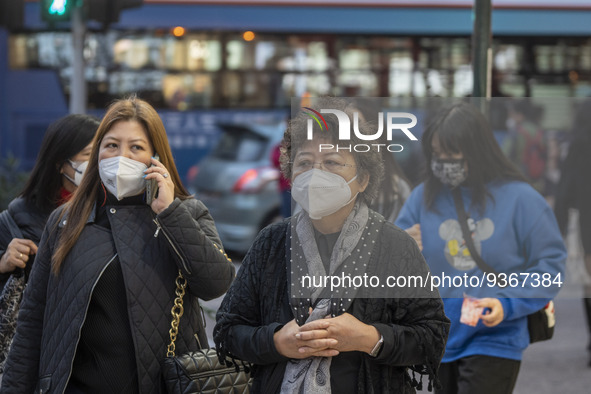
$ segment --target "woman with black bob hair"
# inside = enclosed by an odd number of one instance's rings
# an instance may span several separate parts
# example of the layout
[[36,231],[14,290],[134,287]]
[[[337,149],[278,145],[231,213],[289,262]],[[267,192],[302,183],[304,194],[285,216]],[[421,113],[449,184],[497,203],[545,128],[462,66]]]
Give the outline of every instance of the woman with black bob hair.
[[[353,134],[348,141],[339,140],[339,124],[335,116],[326,114],[323,126],[307,120],[323,108],[340,110],[352,118],[353,108],[338,99],[317,100],[313,107],[304,109],[289,123],[281,147],[282,172],[292,183],[292,197],[303,208],[300,212],[282,222],[271,225],[261,231],[245,258],[237,278],[226,295],[218,312],[214,336],[220,360],[239,359],[253,364],[253,393],[412,393],[419,382],[409,376],[410,369],[429,376],[429,385],[437,382],[436,372],[445,344],[449,325],[437,292],[418,298],[388,296],[387,292],[373,292],[369,286],[335,286],[306,282],[304,278],[371,277],[385,280],[387,274],[428,276],[428,269],[414,240],[367,206],[377,196],[383,172],[382,156],[376,148],[356,150],[353,146],[367,143]],[[374,134],[362,121],[359,127],[362,134]],[[308,139],[309,126],[314,137]]]
[[31,269],[44,226],[51,212],[60,205],[69,200],[79,184],[86,167],[92,146],[92,141],[99,124],[99,119],[88,115],[68,115],[50,124],[42,140],[41,147],[34,166],[23,190],[18,197],[9,204],[8,211],[20,229],[25,239],[11,238],[9,230],[0,224],[0,280],[2,288],[12,271],[24,269],[27,276]]
[[[427,177],[425,181],[425,201],[428,208],[432,207],[437,197],[445,185],[457,186],[464,182],[470,186],[473,196],[473,204],[482,209],[486,206],[486,198],[491,196],[486,184],[495,180],[527,182],[526,178],[510,161],[503,153],[495,139],[494,134],[486,132],[490,127],[485,117],[481,115],[475,107],[467,103],[461,102],[441,110],[424,133],[422,140],[423,153],[428,164]],[[456,172],[444,171],[449,178],[449,182],[441,180],[438,169],[432,169],[433,158],[438,163],[441,152],[447,152],[451,155],[462,156],[459,160],[468,165],[465,169],[455,165]],[[453,167],[445,166],[446,170]],[[450,163],[454,163],[452,157]]]
[[[444,300],[446,315],[451,319],[451,330],[439,373],[443,386],[439,393],[511,393],[515,385],[523,352],[530,342],[527,316],[545,306],[556,294],[559,288],[553,280],[563,275],[566,252],[554,215],[542,196],[526,183],[524,178],[502,153],[485,118],[475,106],[460,102],[442,108],[431,121],[423,136],[422,147],[428,164],[426,180],[411,193],[395,223],[404,229],[420,223],[422,235],[423,253],[434,277],[469,278],[485,278],[487,282],[479,287],[472,280],[465,282],[454,280],[448,282],[461,285],[442,284],[439,289]],[[523,280],[526,276],[532,280],[523,283],[507,282],[510,276]],[[536,279],[541,281],[552,286],[535,286]],[[462,206],[467,218],[461,219]],[[466,241],[465,230],[470,238]],[[475,258],[472,249],[478,254]]]
[[234,276],[234,266],[225,256],[213,221],[206,207],[187,192],[180,181],[162,121],[153,107],[141,99],[133,97],[115,101],[108,109],[99,126],[90,156],[87,172],[72,200],[50,216],[39,247],[39,251],[24,298],[13,343],[6,365],[1,391],[8,393],[54,392],[63,393],[164,393],[160,363],[167,355],[167,347],[171,342],[171,311],[175,297],[176,281],[185,282],[184,313],[177,326],[176,352],[196,350],[207,343],[198,297],[206,300],[221,296],[228,288]]

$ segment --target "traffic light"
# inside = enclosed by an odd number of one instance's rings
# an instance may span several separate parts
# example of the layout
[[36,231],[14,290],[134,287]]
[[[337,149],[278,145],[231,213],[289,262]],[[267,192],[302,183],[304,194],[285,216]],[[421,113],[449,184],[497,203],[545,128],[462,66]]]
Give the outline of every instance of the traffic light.
[[24,0],[0,0],[0,26],[3,26],[10,30],[22,28],[23,24],[24,16]]
[[69,21],[71,16],[71,11],[74,6],[75,8],[77,0],[40,0],[41,7],[41,16],[44,21],[48,22],[52,22]]
[[[106,26],[119,20],[119,15],[122,9],[137,7],[142,6],[143,0],[40,0],[41,8],[41,15],[43,20],[47,22],[51,22],[70,21],[72,10],[75,6],[83,7],[85,18],[90,20],[94,20],[100,22]],[[23,0],[14,0],[18,2]],[[7,0],[0,0],[3,2]]]
[[121,10],[131,8],[142,6],[143,0],[84,0],[86,6],[87,6],[86,13],[87,19],[94,20],[100,22],[105,26],[118,21]]

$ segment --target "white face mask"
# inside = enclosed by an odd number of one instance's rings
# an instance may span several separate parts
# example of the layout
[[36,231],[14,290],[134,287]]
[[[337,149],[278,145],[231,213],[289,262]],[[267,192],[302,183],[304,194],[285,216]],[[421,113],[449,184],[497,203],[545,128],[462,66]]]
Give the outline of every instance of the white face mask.
[[73,179],[65,173],[63,173],[64,178],[65,177],[77,186],[79,186],[81,182],[83,176],[85,172],[88,165],[88,161],[81,161],[75,162],[71,160],[68,160],[68,161],[75,172],[74,177],[74,179]]
[[104,159],[99,162],[99,175],[103,183],[109,192],[115,196],[119,200],[124,198],[141,194],[145,188],[144,172],[148,167],[143,163],[122,156],[112,157],[113,158]]
[[309,215],[311,219],[319,219],[334,213],[352,201],[357,195],[351,198],[351,190],[349,184],[357,178],[357,174],[348,182],[342,177],[333,173],[314,168],[303,173],[297,176],[294,181],[292,187],[292,195],[294,199]]

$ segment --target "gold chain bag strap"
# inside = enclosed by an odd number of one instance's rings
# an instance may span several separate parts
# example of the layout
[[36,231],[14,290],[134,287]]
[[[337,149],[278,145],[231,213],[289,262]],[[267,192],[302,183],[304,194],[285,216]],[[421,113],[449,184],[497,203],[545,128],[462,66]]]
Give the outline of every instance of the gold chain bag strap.
[[[175,343],[177,338],[180,320],[184,312],[183,302],[187,281],[179,270],[176,282],[176,297],[171,311],[172,317],[171,327],[169,331],[171,341],[168,346],[167,357],[161,363],[163,379],[167,392],[171,394],[195,394],[199,393],[212,394],[246,394],[250,392],[251,381],[250,374],[246,372],[243,365],[227,366],[220,363],[215,349],[209,348],[203,348],[197,351],[175,356]],[[201,348],[201,345],[196,335],[195,336]]]

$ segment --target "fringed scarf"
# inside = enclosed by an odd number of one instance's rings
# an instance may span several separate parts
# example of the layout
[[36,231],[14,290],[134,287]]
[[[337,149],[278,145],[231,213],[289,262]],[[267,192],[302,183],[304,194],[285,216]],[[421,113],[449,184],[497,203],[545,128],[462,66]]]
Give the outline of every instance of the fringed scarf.
[[[281,394],[303,393],[326,394],[331,394],[330,369],[332,357],[310,357],[302,360],[291,359],[287,364],[281,388]],[[322,299],[316,306],[306,321],[310,322],[315,320],[322,319],[327,315],[329,303],[329,299]]]
[[[316,241],[312,223],[305,211],[295,216],[292,221],[291,258],[287,273],[291,280],[291,293],[290,302],[295,318],[299,325],[328,316],[335,317],[345,312],[351,305],[360,288],[342,287],[331,289],[329,280],[326,287],[303,287],[301,280],[304,275],[320,278],[333,275],[343,277],[363,276],[365,272],[378,236],[381,221],[377,215],[369,210],[366,204],[358,201],[344,224],[332,251],[328,273],[322,261]],[[311,357],[303,360],[290,360],[287,365],[282,384],[281,393],[330,393],[330,368],[332,357]],[[315,307],[310,315],[309,307]]]
[[303,281],[303,277],[322,278],[329,276],[350,277],[363,276],[367,269],[373,249],[377,243],[379,231],[384,218],[368,209],[367,205],[358,201],[344,224],[331,254],[329,272],[326,272],[319,253],[311,220],[304,211],[292,218],[289,251],[290,260],[287,267],[290,286],[290,302],[295,319],[299,325],[304,324],[309,314],[309,308],[314,306],[319,298],[330,298],[329,315],[335,317],[345,312],[350,306],[360,289],[353,287],[340,286],[331,290],[331,281],[326,282],[326,287],[308,287],[308,281]]

